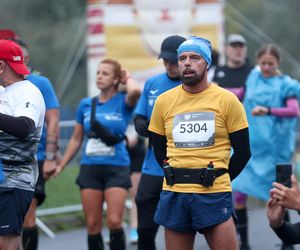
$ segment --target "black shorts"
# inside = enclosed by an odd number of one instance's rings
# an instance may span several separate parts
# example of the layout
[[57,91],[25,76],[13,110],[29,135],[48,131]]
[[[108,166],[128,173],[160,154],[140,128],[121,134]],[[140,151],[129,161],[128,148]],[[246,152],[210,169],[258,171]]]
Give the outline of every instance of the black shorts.
[[44,201],[46,197],[45,188],[45,183],[46,181],[43,176],[43,167],[44,161],[38,161],[38,165],[39,173],[38,179],[36,184],[34,193],[34,197],[37,201],[37,204],[38,206],[42,204]]
[[119,187],[123,188],[127,190],[131,187],[130,172],[129,167],[120,166],[98,165],[80,165],[80,172],[77,178],[76,183],[81,189],[89,188],[103,191],[109,188],[114,187]]
[[21,235],[24,219],[27,212],[29,208],[33,198],[33,193],[34,192],[15,188],[8,188],[0,187],[0,236],[3,235],[14,234]]

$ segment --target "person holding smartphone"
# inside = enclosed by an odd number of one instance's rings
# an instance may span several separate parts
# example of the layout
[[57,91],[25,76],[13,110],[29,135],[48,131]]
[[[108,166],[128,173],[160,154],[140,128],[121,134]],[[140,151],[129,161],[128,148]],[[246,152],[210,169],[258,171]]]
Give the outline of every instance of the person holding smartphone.
[[300,191],[296,177],[292,174],[291,179],[292,186],[289,188],[280,183],[276,182],[273,183],[273,187],[270,191],[270,195],[271,197],[267,205],[267,215],[271,227],[277,235],[286,245],[299,244],[300,242],[300,222],[295,223],[291,223],[284,220],[284,216],[287,209],[294,209],[300,212]]

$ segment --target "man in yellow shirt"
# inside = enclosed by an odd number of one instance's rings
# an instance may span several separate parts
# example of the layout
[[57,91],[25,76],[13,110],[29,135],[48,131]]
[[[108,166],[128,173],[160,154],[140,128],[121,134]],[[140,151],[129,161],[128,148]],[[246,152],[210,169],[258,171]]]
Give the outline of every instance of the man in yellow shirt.
[[[211,64],[211,45],[208,40],[198,37],[192,37],[178,47],[178,57],[179,67],[182,84],[160,95],[156,101],[149,126],[156,158],[163,168],[165,177],[163,189],[155,216],[155,222],[165,227],[166,245],[167,250],[192,250],[196,231],[203,233],[211,249],[233,250],[238,248],[235,226],[232,218],[233,210],[231,191],[231,182],[243,169],[250,157],[250,151],[247,119],[242,105],[234,94],[207,81],[207,73]],[[231,146],[234,153],[230,156]]]

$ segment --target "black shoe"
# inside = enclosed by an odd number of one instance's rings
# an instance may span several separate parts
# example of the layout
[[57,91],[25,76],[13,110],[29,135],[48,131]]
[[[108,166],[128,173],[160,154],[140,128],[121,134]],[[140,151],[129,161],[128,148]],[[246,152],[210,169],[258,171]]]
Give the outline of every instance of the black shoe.
[[287,245],[283,243],[281,247],[281,250],[294,250],[294,246],[292,245]]
[[250,249],[249,245],[241,244],[240,246],[240,250],[250,250]]

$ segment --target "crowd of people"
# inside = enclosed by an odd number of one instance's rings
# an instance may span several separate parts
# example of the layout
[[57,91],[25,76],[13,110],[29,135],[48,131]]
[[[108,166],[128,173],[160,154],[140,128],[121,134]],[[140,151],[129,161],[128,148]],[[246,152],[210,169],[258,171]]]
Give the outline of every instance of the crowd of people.
[[[257,50],[255,63],[251,63],[247,54],[247,41],[241,34],[232,34],[227,37],[225,47],[226,64],[219,65],[220,55],[207,39],[193,36],[187,38],[176,35],[168,36],[163,40],[158,58],[162,60],[166,72],[150,77],[142,88],[126,69],[115,59],[104,59],[98,63],[95,83],[99,91],[95,96],[83,98],[78,105],[73,133],[63,155],[59,151],[59,103],[50,80],[32,69],[29,62],[29,51],[27,45],[12,30],[0,30],[0,83],[3,89],[0,95],[0,163],[0,249],[11,249],[38,250],[38,229],[36,225],[36,209],[46,199],[45,183],[48,179],[58,176],[79,151],[81,152],[80,169],[76,182],[79,187],[87,231],[87,245],[89,250],[101,250],[106,248],[102,230],[105,223],[109,230],[108,246],[112,250],[126,250],[126,237],[123,227],[126,199],[131,198],[132,204],[130,218],[131,227],[130,242],[137,244],[137,250],[157,250],[155,241],[159,226],[163,226],[165,234],[165,249],[170,250],[193,250],[196,233],[203,234],[210,249],[247,250],[252,249],[248,233],[247,196],[256,197],[266,203],[266,213],[271,227],[282,241],[282,250],[293,249],[292,245],[300,243],[300,224],[289,222],[288,209],[300,210],[300,191],[295,175],[291,175],[291,188],[276,181],[275,166],[279,163],[291,163],[295,149],[297,119],[300,114],[300,85],[298,81],[282,73],[280,69],[280,51],[275,44],[264,44]],[[107,206],[105,217],[103,210],[104,201]],[[135,131],[128,131],[129,124]]]

